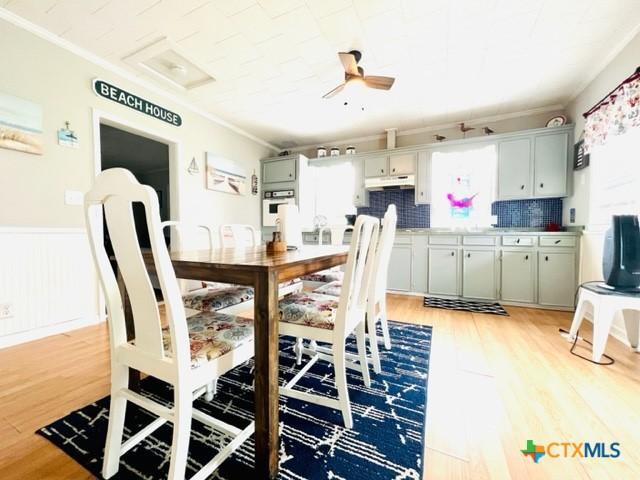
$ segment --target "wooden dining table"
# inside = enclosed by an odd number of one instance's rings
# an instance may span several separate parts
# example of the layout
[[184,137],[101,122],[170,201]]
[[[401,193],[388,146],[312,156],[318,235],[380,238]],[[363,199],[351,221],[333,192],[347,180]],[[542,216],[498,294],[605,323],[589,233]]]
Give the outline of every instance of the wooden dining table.
[[[278,327],[279,317],[278,303],[280,283],[305,275],[346,263],[349,246],[321,246],[313,245],[290,251],[268,254],[265,247],[233,248],[207,250],[170,252],[171,260],[177,277],[183,279],[230,283],[251,286],[255,289],[254,310],[255,376],[254,396],[255,400],[255,461],[256,479],[275,479],[278,473],[279,429],[278,401],[279,393],[278,375],[279,337]],[[124,293],[125,317],[130,338],[134,338],[132,313],[126,294],[126,288],[121,288]],[[154,273],[153,257],[149,254],[144,254],[145,262],[150,274]]]

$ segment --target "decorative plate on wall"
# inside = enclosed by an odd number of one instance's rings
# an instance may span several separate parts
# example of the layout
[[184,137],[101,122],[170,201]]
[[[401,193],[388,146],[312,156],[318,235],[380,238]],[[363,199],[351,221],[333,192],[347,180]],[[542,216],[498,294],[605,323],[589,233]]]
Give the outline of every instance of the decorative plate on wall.
[[552,118],[547,122],[546,127],[558,127],[564,125],[567,121],[566,117],[562,115],[559,115]]

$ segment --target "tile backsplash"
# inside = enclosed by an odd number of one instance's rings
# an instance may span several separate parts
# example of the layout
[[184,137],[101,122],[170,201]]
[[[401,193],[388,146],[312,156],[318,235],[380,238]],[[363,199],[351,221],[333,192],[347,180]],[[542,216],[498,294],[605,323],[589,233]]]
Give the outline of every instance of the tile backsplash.
[[[506,228],[521,228],[544,227],[550,223],[562,224],[562,198],[551,198],[549,199],[542,199],[499,201],[492,203],[492,214],[498,217],[497,227]],[[389,204],[395,204],[398,212],[398,228],[430,228],[430,205],[415,205],[414,192],[413,188],[406,190],[397,190],[375,191],[370,192],[370,207],[357,208],[357,213],[371,215],[382,219]]]

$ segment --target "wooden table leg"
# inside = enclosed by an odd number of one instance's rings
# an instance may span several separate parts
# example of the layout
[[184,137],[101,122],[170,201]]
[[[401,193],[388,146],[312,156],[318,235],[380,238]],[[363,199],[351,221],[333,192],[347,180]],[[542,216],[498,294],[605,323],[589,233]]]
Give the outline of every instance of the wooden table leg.
[[278,399],[279,395],[278,380],[278,363],[279,345],[278,322],[278,286],[277,275],[272,272],[257,274],[255,284],[254,319],[255,351],[255,458],[256,478],[263,479],[275,479],[278,473],[279,425]]
[[[117,270],[117,282],[121,293],[127,333],[127,340],[129,341],[135,338],[135,331],[132,308],[126,287],[119,267]],[[140,391],[140,371],[129,368],[129,388],[136,392]]]

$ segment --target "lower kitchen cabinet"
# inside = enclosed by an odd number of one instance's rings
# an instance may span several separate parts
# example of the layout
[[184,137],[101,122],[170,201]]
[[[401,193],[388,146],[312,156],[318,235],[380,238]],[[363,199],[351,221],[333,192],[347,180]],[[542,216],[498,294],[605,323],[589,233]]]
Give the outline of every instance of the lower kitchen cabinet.
[[411,292],[427,293],[428,262],[428,250],[426,237],[421,237],[415,236],[412,240],[412,259],[411,282]]
[[534,294],[535,254],[533,251],[522,250],[518,251],[512,251],[502,250],[501,275],[501,299],[505,301],[528,303],[535,303],[535,298]]
[[388,270],[388,275],[387,288],[391,290],[406,291],[411,291],[412,249],[411,245],[394,245],[391,252],[390,260]]
[[540,251],[538,255],[538,303],[546,306],[573,307],[576,287],[575,272],[576,264],[576,257],[574,252],[544,252]]
[[454,296],[459,295],[459,274],[458,261],[459,251],[454,248],[435,248],[433,247],[429,249],[428,262],[429,262],[428,285],[428,291],[430,294],[445,295],[450,295]]
[[467,249],[463,250],[463,257],[462,268],[463,272],[462,293],[463,297],[494,300],[497,297],[496,292],[496,254],[495,250],[472,250]]

